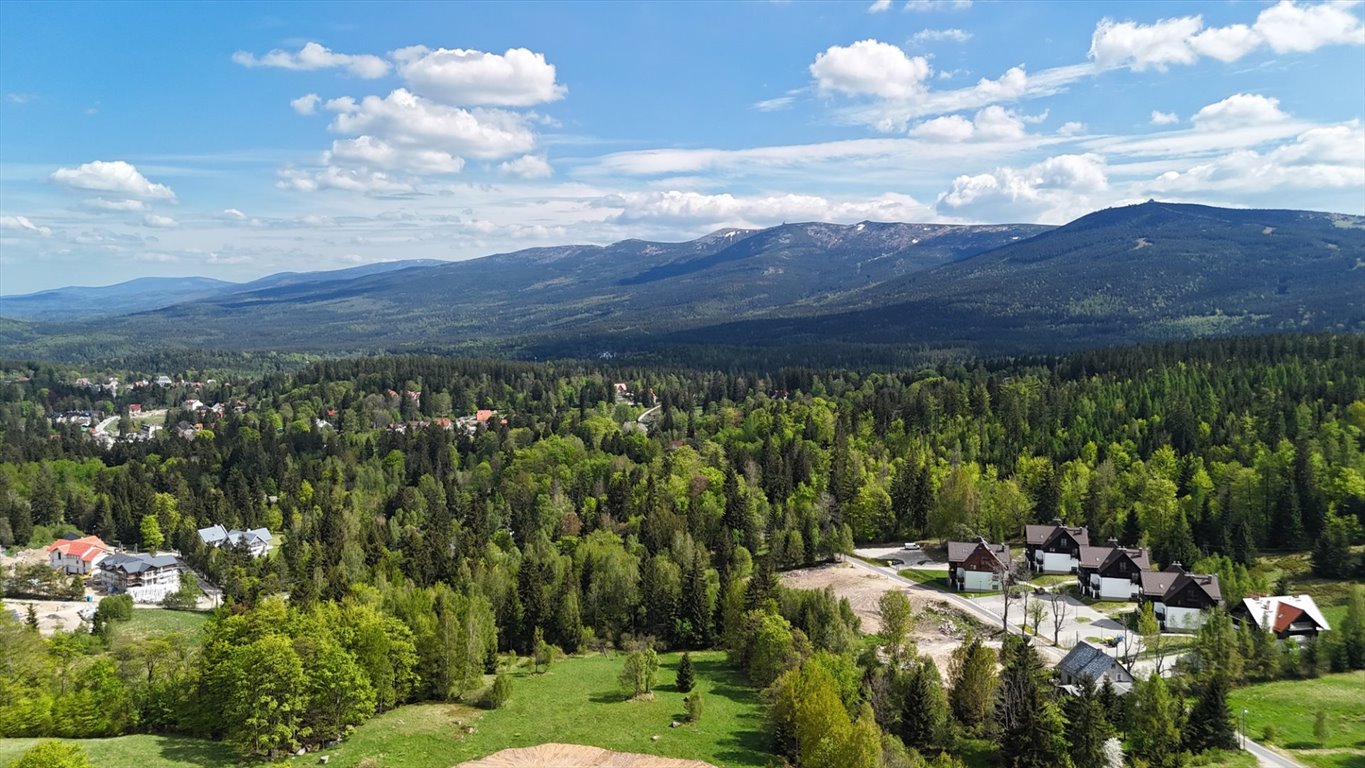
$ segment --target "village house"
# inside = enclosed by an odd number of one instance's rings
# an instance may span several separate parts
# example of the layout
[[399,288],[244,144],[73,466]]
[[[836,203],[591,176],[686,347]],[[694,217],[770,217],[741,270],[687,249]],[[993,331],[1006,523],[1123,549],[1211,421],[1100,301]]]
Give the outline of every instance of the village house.
[[1120,547],[1115,539],[1110,539],[1107,546],[1099,547],[1083,546],[1080,551],[1078,575],[1083,594],[1094,599],[1121,601],[1138,600],[1141,595],[1141,574],[1152,569],[1146,549]]
[[1279,640],[1294,639],[1301,642],[1331,628],[1311,596],[1304,594],[1295,596],[1248,597],[1230,610],[1233,620],[1239,624],[1248,624],[1264,631],[1273,633]]
[[975,542],[948,542],[949,582],[953,590],[977,592],[996,591],[1003,589],[1011,568],[1010,548],[1004,544],[992,544],[979,537]]
[[1108,680],[1118,694],[1123,695],[1131,690],[1134,680],[1132,673],[1114,658],[1108,655],[1104,649],[1084,641],[1079,641],[1057,665],[1056,670],[1058,682],[1062,689],[1074,695],[1078,692],[1076,687],[1087,677],[1098,687]]
[[1065,527],[1059,519],[1055,519],[1048,525],[1025,525],[1026,559],[1031,569],[1040,573],[1059,574],[1077,573],[1081,548],[1089,546],[1089,533],[1084,527]]
[[84,575],[91,573],[104,558],[113,553],[113,548],[109,546],[97,536],[92,535],[76,539],[58,539],[47,547],[51,567],[69,574]]
[[235,529],[229,530],[219,524],[210,527],[199,529],[197,533],[204,544],[211,547],[221,547],[225,545],[235,547],[244,547],[254,557],[261,557],[268,553],[272,546],[273,537],[267,528],[249,529]]
[[99,564],[94,580],[96,585],[111,594],[127,594],[137,603],[156,603],[178,590],[180,585],[180,563],[174,555],[163,555],[114,553],[103,559]]
[[1222,601],[1219,579],[1216,575],[1188,573],[1178,561],[1161,571],[1146,571],[1141,574],[1141,600],[1152,602],[1154,613],[1163,630],[1195,631],[1203,624],[1206,611],[1220,606]]

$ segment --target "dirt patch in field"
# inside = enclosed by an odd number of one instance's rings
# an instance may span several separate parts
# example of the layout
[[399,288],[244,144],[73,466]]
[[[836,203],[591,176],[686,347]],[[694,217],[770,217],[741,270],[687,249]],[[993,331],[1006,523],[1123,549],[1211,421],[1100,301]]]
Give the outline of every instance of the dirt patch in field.
[[616,752],[596,747],[577,745],[549,743],[531,747],[506,749],[485,757],[460,764],[456,768],[716,768],[711,764],[700,761],[670,758],[641,754]]
[[[784,586],[800,589],[823,589],[829,586],[837,596],[848,599],[865,633],[880,632],[880,617],[878,602],[884,593],[894,590],[902,591],[910,601],[915,622],[911,633],[920,653],[931,657],[946,681],[951,652],[960,645],[970,620],[945,600],[926,590],[909,588],[891,578],[862,570],[846,564],[838,563],[816,567],[789,571],[780,574]],[[987,640],[986,645],[999,648],[999,641]]]

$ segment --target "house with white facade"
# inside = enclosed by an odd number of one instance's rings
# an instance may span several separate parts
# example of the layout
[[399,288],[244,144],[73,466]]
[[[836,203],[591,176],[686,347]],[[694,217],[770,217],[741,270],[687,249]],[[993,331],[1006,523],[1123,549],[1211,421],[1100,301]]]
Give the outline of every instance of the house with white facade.
[[1077,572],[1083,594],[1091,598],[1114,601],[1127,601],[1141,599],[1141,574],[1152,569],[1146,549],[1119,547],[1116,540],[1111,538],[1107,547],[1081,547]]
[[1206,611],[1220,606],[1222,602],[1221,591],[1218,576],[1209,574],[1189,574],[1178,561],[1161,571],[1146,571],[1141,574],[1142,600],[1152,602],[1154,613],[1163,630],[1193,632],[1203,625]]
[[158,603],[168,595],[177,591],[180,586],[180,563],[174,555],[161,555],[117,553],[104,558],[100,563],[93,579],[96,585],[111,594],[129,594],[136,603]]
[[113,553],[113,548],[107,545],[97,536],[92,535],[76,539],[58,539],[47,547],[50,565],[53,569],[76,575],[85,575],[91,573],[103,559]]
[[1054,574],[1068,574],[1077,572],[1081,548],[1090,545],[1088,531],[1083,527],[1063,526],[1060,519],[1055,519],[1051,525],[1025,525],[1026,559],[1030,568],[1036,572]]
[[1077,685],[1087,678],[1099,686],[1108,681],[1121,696],[1131,690],[1134,680],[1132,673],[1102,648],[1084,641],[1079,641],[1056,666],[1057,680],[1063,690],[1075,694]]
[[960,591],[982,592],[1002,590],[1007,582],[1012,563],[1009,546],[1002,544],[993,544],[980,537],[974,542],[948,542],[949,580],[951,588]]

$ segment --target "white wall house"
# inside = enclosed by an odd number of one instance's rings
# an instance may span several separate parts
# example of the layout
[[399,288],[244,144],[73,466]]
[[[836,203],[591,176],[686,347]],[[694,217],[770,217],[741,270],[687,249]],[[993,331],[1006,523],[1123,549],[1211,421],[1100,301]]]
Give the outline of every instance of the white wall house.
[[92,572],[101,561],[114,551],[98,537],[93,535],[73,540],[62,539],[55,541],[47,548],[50,566],[55,570],[60,570],[66,573],[76,575],[84,575]]
[[180,588],[180,565],[178,559],[171,555],[158,555],[117,553],[106,558],[100,563],[95,579],[97,586],[112,594],[128,594],[136,603],[157,603]]

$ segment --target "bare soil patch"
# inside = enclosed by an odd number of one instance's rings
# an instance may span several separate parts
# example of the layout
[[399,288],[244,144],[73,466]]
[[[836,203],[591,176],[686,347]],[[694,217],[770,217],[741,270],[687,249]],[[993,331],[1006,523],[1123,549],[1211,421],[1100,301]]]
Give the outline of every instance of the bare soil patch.
[[578,745],[550,743],[531,747],[505,749],[485,757],[460,764],[456,768],[716,768],[702,761],[670,758],[642,754],[617,752],[596,747]]

